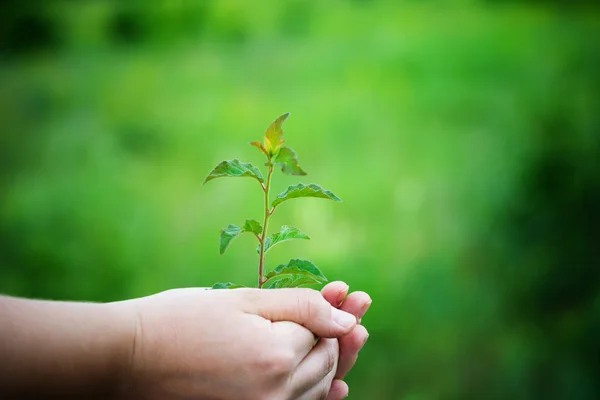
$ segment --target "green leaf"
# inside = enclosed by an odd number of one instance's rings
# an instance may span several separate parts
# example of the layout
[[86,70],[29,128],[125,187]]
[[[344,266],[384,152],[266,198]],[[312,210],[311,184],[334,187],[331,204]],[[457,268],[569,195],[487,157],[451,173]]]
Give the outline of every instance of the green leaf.
[[242,288],[246,288],[246,286],[232,283],[230,282],[224,283],[218,282],[220,283],[215,283],[212,287],[212,289],[231,289]]
[[284,145],[280,150],[275,159],[275,164],[281,167],[283,173],[290,175],[306,175],[306,172],[299,166],[297,156],[294,150]]
[[287,265],[282,264],[277,267],[266,275],[267,279],[277,275],[288,273],[301,274],[312,275],[318,280],[327,281],[327,279],[316,265],[314,265],[311,261],[298,259],[291,259]]
[[244,163],[237,159],[227,160],[220,163],[213,169],[205,179],[203,183],[204,184],[214,179],[222,177],[250,177],[255,179],[262,183],[265,181],[259,169],[251,163]]
[[323,274],[312,262],[305,260],[293,259],[286,265],[280,265],[266,275],[267,280],[263,286],[265,288],[295,287],[306,284],[322,283],[327,282],[327,278]]
[[228,247],[231,241],[239,235],[242,231],[241,227],[231,224],[225,228],[221,230],[220,239],[220,254],[222,255]]
[[269,281],[262,286],[263,289],[268,289],[291,288],[298,287],[303,285],[312,284],[319,284],[323,282],[318,281],[311,277],[299,275],[291,275],[281,279],[274,279]]
[[261,224],[257,221],[253,219],[247,219],[244,224],[242,228],[242,232],[250,232],[255,234],[256,235],[260,235],[262,232],[262,228]]
[[315,184],[311,184],[305,185],[300,183],[292,186],[289,186],[285,192],[278,194],[272,204],[273,209],[283,202],[290,199],[304,197],[313,197],[329,199],[339,202],[342,201],[337,196],[330,191],[326,190]]
[[[264,253],[277,244],[288,240],[297,239],[310,239],[310,237],[296,228],[291,226],[285,225],[281,227],[280,232],[276,233],[272,235],[266,239],[265,244]],[[257,249],[257,252],[260,252],[260,245]]]
[[259,222],[253,219],[249,219],[245,221],[242,227],[236,225],[230,224],[225,228],[221,230],[220,239],[220,252],[221,256],[225,252],[232,240],[236,238],[239,234],[249,232],[258,235],[262,233],[262,228]]
[[265,134],[264,139],[264,147],[271,157],[275,155],[279,150],[284,141],[282,138],[283,134],[282,125],[284,121],[288,118],[289,112],[283,114],[270,124]]

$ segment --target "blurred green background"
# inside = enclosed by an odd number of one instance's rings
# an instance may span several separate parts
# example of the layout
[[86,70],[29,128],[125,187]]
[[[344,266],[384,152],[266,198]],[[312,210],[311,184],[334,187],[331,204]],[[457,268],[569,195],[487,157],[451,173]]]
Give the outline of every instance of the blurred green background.
[[[384,1],[162,1],[35,1],[6,3],[0,16],[0,293],[41,298],[108,301],[147,295],[174,287],[207,286],[223,279],[253,285],[257,258],[252,237],[240,237],[225,256],[218,255],[218,231],[226,225],[261,216],[261,192],[252,180],[219,180],[201,187],[202,178],[221,160],[235,157],[261,165],[262,156],[247,142],[260,139],[271,120],[286,111],[293,113],[285,125],[285,137],[309,175],[300,181],[321,184],[345,200],[341,204],[315,199],[294,200],[279,208],[271,225],[291,224],[310,234],[313,240],[288,243],[270,251],[266,264],[272,267],[293,257],[311,258],[332,280],[343,280],[373,297],[373,307],[364,322],[371,336],[348,380],[352,399],[600,399],[600,8],[584,2]],[[275,194],[299,179],[277,174],[274,182]]]

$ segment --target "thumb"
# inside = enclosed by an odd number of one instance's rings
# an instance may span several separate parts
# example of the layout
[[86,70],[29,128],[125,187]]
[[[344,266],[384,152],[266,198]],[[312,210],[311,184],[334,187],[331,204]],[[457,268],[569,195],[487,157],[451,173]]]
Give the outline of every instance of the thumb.
[[319,292],[311,289],[297,289],[280,289],[253,291],[247,291],[250,297],[246,303],[250,306],[249,312],[260,316],[273,322],[282,321],[294,322],[303,326],[319,337],[330,338],[335,338],[343,336],[351,331],[357,323],[356,317],[350,314],[332,307]]

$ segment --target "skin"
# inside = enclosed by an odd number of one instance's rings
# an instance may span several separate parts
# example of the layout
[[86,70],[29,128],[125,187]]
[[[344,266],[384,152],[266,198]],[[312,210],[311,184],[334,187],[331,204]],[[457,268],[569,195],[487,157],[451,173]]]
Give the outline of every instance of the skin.
[[358,353],[362,348],[366,342],[369,336],[368,332],[364,326],[360,325],[361,320],[368,310],[372,302],[371,298],[367,293],[360,291],[354,292],[348,295],[349,287],[344,282],[336,281],[325,286],[322,291],[322,295],[331,305],[355,316],[358,323],[350,333],[338,339],[339,343],[340,355],[337,372],[335,376],[336,380],[343,379],[354,365],[358,357]]
[[[0,394],[0,398],[22,398],[55,396],[59,398],[195,399],[289,399],[308,400],[319,399],[338,400],[347,396],[348,387],[341,379],[354,363],[359,349],[366,338],[366,330],[356,323],[371,302],[360,292],[347,296],[347,285],[335,281],[323,289],[323,294],[307,289],[258,290],[254,289],[220,290],[178,289],[143,298],[104,304],[41,301],[0,297]],[[331,305],[348,312],[341,312]]]

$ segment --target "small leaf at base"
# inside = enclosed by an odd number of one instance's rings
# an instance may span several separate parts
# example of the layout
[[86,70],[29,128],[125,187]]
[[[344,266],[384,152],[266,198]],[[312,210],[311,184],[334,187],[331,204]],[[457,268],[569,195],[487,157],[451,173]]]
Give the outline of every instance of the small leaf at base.
[[278,194],[274,201],[273,201],[272,205],[273,209],[283,202],[290,199],[304,197],[313,197],[329,199],[339,202],[342,200],[339,198],[329,190],[326,190],[315,184],[310,184],[306,185],[299,183],[300,184],[289,186],[285,192]]
[[263,284],[263,288],[272,288],[295,287],[302,285],[309,284],[322,283],[327,282],[327,278],[323,274],[312,262],[305,260],[293,259],[286,265],[280,265],[266,275],[267,281]]
[[263,183],[264,179],[259,169],[251,163],[244,163],[237,159],[227,160],[220,163],[213,169],[205,179],[203,183],[204,184],[214,179],[222,177],[250,177],[255,179],[261,183]]
[[212,289],[231,289],[242,288],[246,288],[246,286],[241,285],[232,283],[230,282],[224,283],[218,282],[220,283],[215,283],[212,287]]
[[281,279],[275,279],[271,280],[264,284],[262,288],[265,289],[293,288],[309,284],[319,284],[323,282],[318,281],[313,278],[307,276],[297,275],[289,275]]

